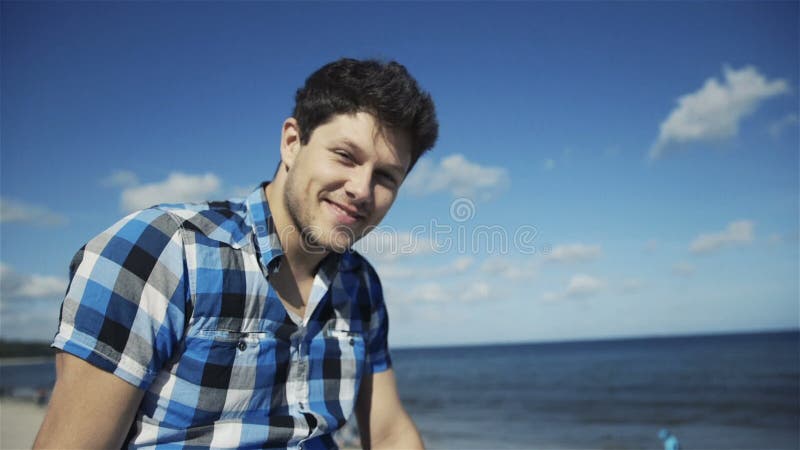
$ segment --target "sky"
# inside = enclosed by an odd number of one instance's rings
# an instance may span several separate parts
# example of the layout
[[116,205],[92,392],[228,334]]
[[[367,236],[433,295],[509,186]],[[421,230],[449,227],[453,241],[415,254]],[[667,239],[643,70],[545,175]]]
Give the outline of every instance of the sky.
[[294,92],[313,70],[341,56],[401,61],[435,99],[441,138],[405,181],[395,205],[377,230],[356,245],[380,273],[390,316],[390,344],[395,347],[549,341],[793,329],[800,328],[798,248],[799,223],[798,103],[800,39],[798,2],[444,2],[440,3],[82,2],[1,2],[0,172],[0,338],[48,341],[54,335],[72,256],[85,242],[131,211],[161,202],[196,201],[241,196],[271,177],[277,162],[281,122],[292,112]]

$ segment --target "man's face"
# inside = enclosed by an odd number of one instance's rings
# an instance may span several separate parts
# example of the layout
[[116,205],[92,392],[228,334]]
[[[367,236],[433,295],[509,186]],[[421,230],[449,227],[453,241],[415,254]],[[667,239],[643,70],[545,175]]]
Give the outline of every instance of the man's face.
[[395,199],[410,163],[411,149],[409,138],[405,133],[382,129],[373,115],[363,112],[350,115],[338,115],[315,129],[306,145],[297,144],[290,163],[285,186],[285,203],[294,226],[298,228],[307,242],[313,243],[314,248],[342,252],[382,220]]

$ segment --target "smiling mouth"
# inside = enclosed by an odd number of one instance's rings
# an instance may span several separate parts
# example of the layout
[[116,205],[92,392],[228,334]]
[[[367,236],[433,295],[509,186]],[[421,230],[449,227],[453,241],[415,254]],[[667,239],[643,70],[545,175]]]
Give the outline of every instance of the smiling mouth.
[[367,216],[359,211],[358,210],[326,199],[324,201],[337,218],[338,221],[345,224],[351,224],[363,219]]

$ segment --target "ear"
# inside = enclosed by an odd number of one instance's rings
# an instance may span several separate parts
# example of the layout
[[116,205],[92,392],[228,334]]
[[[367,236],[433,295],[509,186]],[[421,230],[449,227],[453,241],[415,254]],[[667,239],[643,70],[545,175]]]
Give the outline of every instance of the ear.
[[281,159],[287,170],[292,167],[297,154],[300,149],[300,129],[297,120],[291,117],[284,121],[282,128],[280,149],[281,153]]

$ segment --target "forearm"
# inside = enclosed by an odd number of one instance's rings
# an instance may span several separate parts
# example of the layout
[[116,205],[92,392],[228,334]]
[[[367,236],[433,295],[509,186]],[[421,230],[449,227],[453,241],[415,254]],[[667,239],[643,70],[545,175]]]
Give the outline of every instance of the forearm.
[[379,450],[399,449],[406,450],[413,450],[424,449],[424,445],[419,432],[417,428],[409,416],[404,412],[398,416],[396,420],[389,432],[381,436],[376,436],[372,441],[370,446],[365,446],[364,449]]

